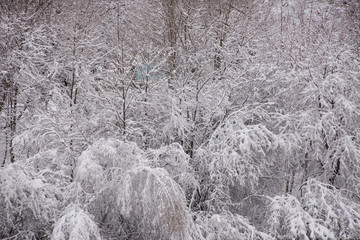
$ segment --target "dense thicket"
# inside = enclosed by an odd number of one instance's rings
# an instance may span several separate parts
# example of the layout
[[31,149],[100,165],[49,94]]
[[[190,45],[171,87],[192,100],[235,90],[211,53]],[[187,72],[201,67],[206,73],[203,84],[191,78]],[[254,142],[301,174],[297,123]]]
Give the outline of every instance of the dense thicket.
[[360,239],[360,4],[356,0],[276,1],[250,0],[69,0],[1,0],[0,8],[0,239],[203,239],[210,240],[295,238],[302,239]]

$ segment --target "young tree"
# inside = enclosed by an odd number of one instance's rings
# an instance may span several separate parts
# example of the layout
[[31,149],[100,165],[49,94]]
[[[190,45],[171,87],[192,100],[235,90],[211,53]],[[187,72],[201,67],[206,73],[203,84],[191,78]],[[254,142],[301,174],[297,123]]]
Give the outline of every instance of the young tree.
[[47,30],[43,28],[39,25],[45,20],[45,14],[49,12],[49,7],[52,1],[36,1],[32,2],[22,1],[16,2],[8,1],[4,1],[0,4],[1,18],[1,27],[0,29],[2,37],[1,46],[1,71],[0,75],[1,81],[1,95],[0,108],[2,127],[2,142],[3,150],[2,165],[8,162],[15,162],[16,158],[16,150],[14,140],[17,135],[17,131],[19,127],[19,121],[30,106],[32,102],[39,102],[34,97],[29,94],[30,89],[35,89],[36,85],[40,84],[45,80],[46,62],[43,58],[47,42],[44,38]]

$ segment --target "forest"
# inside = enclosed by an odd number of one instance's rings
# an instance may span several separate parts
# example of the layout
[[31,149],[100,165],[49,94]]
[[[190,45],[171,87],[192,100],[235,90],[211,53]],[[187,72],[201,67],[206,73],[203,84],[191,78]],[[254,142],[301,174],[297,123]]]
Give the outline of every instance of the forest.
[[0,240],[172,240],[313,239],[360,239],[360,1],[353,0],[0,0]]

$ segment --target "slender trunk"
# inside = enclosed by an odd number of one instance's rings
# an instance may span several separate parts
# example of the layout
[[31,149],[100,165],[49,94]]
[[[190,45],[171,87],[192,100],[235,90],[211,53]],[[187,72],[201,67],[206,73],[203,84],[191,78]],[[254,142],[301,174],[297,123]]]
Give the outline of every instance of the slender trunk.
[[169,42],[170,48],[170,52],[168,62],[168,73],[169,71],[168,78],[168,85],[169,89],[173,89],[173,85],[174,75],[176,67],[176,15],[176,11],[175,13],[176,5],[176,0],[164,0],[165,9],[167,18],[166,20],[167,22],[167,37]]
[[295,166],[293,166],[291,170],[290,168],[289,171],[288,175],[290,175],[290,179],[289,177],[286,182],[285,193],[290,193],[291,195],[294,185],[296,171],[295,170]]
[[[74,102],[75,96],[76,94],[74,93],[76,85],[76,72],[75,63],[74,63],[72,71],[71,87],[70,92],[70,107],[72,107],[75,101]],[[72,60],[76,62],[76,41],[77,43],[76,34],[76,24],[75,22],[74,28],[73,45],[72,54],[74,59]]]
[[[308,179],[308,160],[309,162],[308,157],[309,153],[307,152],[305,153],[304,166],[304,170],[302,182],[303,184],[307,184],[306,183]],[[303,196],[303,192],[302,187],[300,191],[300,195],[301,197]]]
[[194,141],[195,140],[191,140],[190,143],[189,152],[188,153],[190,158],[192,159],[193,157]]
[[[149,66],[146,66],[145,84],[145,90],[144,101],[145,105],[144,106],[144,111],[145,119],[148,119],[148,111],[147,107],[148,97],[148,93],[149,75]],[[144,139],[145,137],[144,146],[145,150],[147,149],[149,144],[147,140],[147,135],[148,135],[146,131],[144,131]],[[147,59],[147,61],[148,63],[150,59]]]
[[[331,171],[331,175],[329,179],[329,183],[332,185],[334,185],[335,180],[338,174],[339,176],[340,172],[340,165],[341,163],[339,158],[337,157],[335,161],[335,162],[332,163],[332,166],[333,170]],[[336,132],[335,136],[335,140],[338,139],[338,132]],[[330,156],[330,159],[334,157],[332,156]]]
[[9,138],[8,132],[6,130],[5,133],[5,147],[4,156],[2,164],[2,166],[5,166],[7,160],[8,154]]
[[281,9],[280,16],[281,14],[280,18],[281,16],[280,23],[280,30],[282,34],[283,30],[283,0],[281,0],[281,8],[280,11]]
[[12,163],[15,162],[14,145],[14,140],[16,128],[17,120],[17,101],[18,89],[16,85],[13,88],[12,92],[11,101],[11,105],[10,126],[10,160]]
[[[72,55],[74,63],[73,64],[71,79],[70,96],[70,115],[72,118],[73,112],[73,107],[75,106],[76,102],[77,95],[76,82],[76,65],[75,67],[76,61],[76,57],[77,51],[76,53],[77,45],[77,38],[76,34],[77,28],[77,23],[75,22],[73,30],[74,30]],[[70,181],[72,182],[74,178],[74,168],[76,163],[74,158],[73,157],[71,164],[70,162],[71,171],[70,175],[71,179]],[[74,151],[73,144],[74,142],[72,138],[70,138],[69,145],[70,151]],[[69,133],[72,133],[73,129],[73,123],[70,123],[70,126]]]
[[293,190],[295,178],[296,170],[295,172],[295,167],[293,167],[292,172],[290,184],[289,193],[291,194]]
[[123,99],[122,110],[123,126],[123,134],[125,137],[126,131],[126,126],[127,128],[126,123],[126,92],[125,87],[124,85],[122,89],[123,91],[122,90],[123,97],[122,95]]
[[[17,121],[17,104],[18,88],[17,84],[13,80],[14,73],[10,73],[6,78],[2,80],[2,88],[3,86],[2,92],[3,90],[2,100],[0,100],[1,108],[6,104],[7,114],[6,112],[7,118],[5,136],[5,148],[3,161],[1,166],[4,166],[9,159],[12,164],[15,160],[14,145],[14,140],[16,131]],[[14,71],[17,71],[16,67]],[[2,108],[0,112],[1,113]]]
[[215,49],[214,67],[215,72],[216,71],[220,69],[221,65],[221,50],[223,46],[223,35],[222,30],[220,30],[219,43],[219,47]]
[[11,86],[7,83],[6,79],[7,79],[6,77],[1,80],[0,91],[0,113],[1,113],[6,102],[6,98],[8,94],[7,94],[10,87]]
[[285,188],[285,194],[288,193],[289,193],[290,185],[290,177],[289,179],[290,172],[290,168],[287,174],[287,178]]
[[[123,40],[121,36],[121,25],[120,2],[119,0],[117,7],[116,25],[117,41],[117,48],[120,53],[117,57],[117,66],[118,64],[117,70],[119,74],[120,78],[122,78],[122,76],[125,72],[124,63],[124,45]],[[127,91],[125,79],[121,80],[122,95],[121,97],[123,101],[122,106],[122,135],[125,136],[126,134],[127,127],[126,120],[127,114],[126,112],[127,104],[126,100],[127,96]]]
[[331,176],[329,179],[330,184],[333,185],[334,185],[335,180],[340,171],[340,161],[338,158],[335,163],[335,166]]
[[[70,107],[71,117],[73,112],[72,106],[73,107],[76,103],[76,98],[77,92],[76,90],[74,91],[75,86],[76,82],[75,68],[73,68],[72,79],[71,87],[70,92]],[[73,144],[73,140],[71,138],[69,144],[71,150],[73,150],[72,148]],[[73,124],[71,122],[70,127],[70,133],[71,133],[73,128]]]
[[75,68],[74,66],[72,73],[71,89],[70,90],[70,107],[72,107],[75,103],[76,96],[76,92],[75,88],[76,80]]

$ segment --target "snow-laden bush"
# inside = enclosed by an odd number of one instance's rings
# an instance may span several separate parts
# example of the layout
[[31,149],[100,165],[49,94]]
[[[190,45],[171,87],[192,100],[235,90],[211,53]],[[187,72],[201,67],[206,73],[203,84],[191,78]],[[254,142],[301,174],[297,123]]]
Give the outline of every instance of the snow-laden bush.
[[297,198],[291,195],[282,195],[271,198],[271,202],[269,208],[268,215],[266,223],[268,230],[274,237],[281,239],[335,239],[334,234],[323,225],[318,220],[314,218],[307,212],[303,208]]
[[360,205],[346,197],[342,193],[342,192],[329,185],[317,181],[312,179],[307,182],[305,186],[303,187],[306,193],[302,199],[302,203],[303,207],[313,218],[331,231],[337,239],[351,239],[360,237]]
[[[269,207],[269,213],[267,221],[268,230],[276,237],[283,238],[291,238],[300,237],[304,239],[351,239],[360,237],[360,205],[346,197],[343,191],[337,190],[333,186],[322,183],[314,179],[310,179],[302,188],[305,193],[303,197],[299,200],[293,196],[289,195],[281,196],[277,196],[271,199],[271,203]],[[355,195],[353,193],[345,192],[351,195]]]
[[191,169],[189,162],[189,156],[184,151],[181,145],[177,143],[173,143],[167,146],[163,146],[158,149],[151,149],[147,151],[147,157],[149,160],[151,166],[164,168],[168,171],[169,175],[175,177],[180,175],[185,172],[189,172]]
[[201,185],[197,194],[195,194],[193,204],[197,208],[202,210],[212,208],[218,213],[220,213],[229,207],[232,202],[230,191],[231,186],[245,187],[251,191],[257,186],[259,179],[275,163],[273,155],[276,153],[289,150],[293,141],[287,136],[274,133],[266,126],[260,122],[269,118],[269,113],[260,107],[253,109],[254,110],[245,108],[231,114],[218,126],[209,139],[209,141],[197,150],[195,156],[196,161],[200,162],[199,167]]
[[90,146],[79,157],[75,173],[75,181],[73,198],[82,203],[86,210],[93,215],[101,228],[109,235],[118,237],[130,234],[133,229],[132,227],[128,227],[126,222],[121,215],[120,209],[117,205],[118,192],[117,189],[122,182],[126,171],[143,163],[143,153],[134,142],[126,142],[115,139],[100,139]]
[[75,180],[81,183],[82,187],[88,192],[97,191],[103,186],[104,181],[111,180],[115,175],[119,175],[120,171],[124,171],[136,166],[141,162],[142,156],[142,152],[134,142],[125,142],[115,139],[100,139],[90,146],[79,157],[75,175]]
[[191,235],[195,233],[193,224],[186,205],[185,197],[183,191],[180,187],[168,174],[165,170],[160,168],[138,167],[128,171],[119,192],[119,197],[118,202],[124,216],[132,223],[139,224],[139,228],[144,239],[193,239]]
[[222,240],[255,239],[274,239],[269,235],[259,231],[253,226],[248,222],[248,220],[241,216],[236,214],[228,213],[210,215],[210,214],[202,213],[204,214],[196,214],[196,223],[199,227],[205,240]]
[[61,192],[54,186],[48,183],[42,172],[37,171],[32,165],[26,162],[20,162],[16,163],[11,163],[0,169],[0,202],[2,209],[0,219],[0,237],[2,232],[6,235],[6,231],[13,232],[13,234],[18,232],[18,239],[22,238],[26,239],[30,236],[35,236],[41,233],[41,235],[47,235],[47,229],[58,213],[58,211],[61,199]]
[[92,216],[90,214],[83,210],[77,205],[70,205],[65,211],[61,218],[56,222],[51,238],[53,240],[101,240],[100,232],[97,225],[94,221]]
[[146,156],[148,160],[151,167],[158,168],[162,168],[166,170],[169,174],[182,188],[187,194],[191,194],[192,190],[197,184],[197,182],[194,176],[194,172],[190,163],[190,159],[189,155],[185,153],[182,146],[178,143],[174,143],[169,145],[160,147],[159,149],[152,149],[148,150]]
[[[208,170],[212,181],[228,184],[234,184],[247,185],[252,187],[256,185],[263,169],[271,163],[267,157],[271,151],[278,149],[280,147],[287,147],[283,138],[278,136],[272,132],[264,124],[249,124],[245,123],[250,116],[242,111],[238,111],[229,116],[214,132],[209,140],[208,144],[205,148],[198,150],[198,155],[202,158],[204,162],[203,166]],[[259,114],[267,114],[262,111],[259,110]]]

